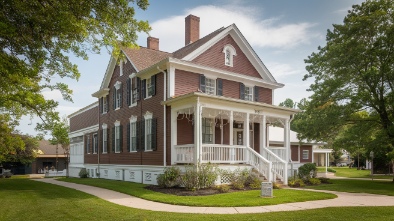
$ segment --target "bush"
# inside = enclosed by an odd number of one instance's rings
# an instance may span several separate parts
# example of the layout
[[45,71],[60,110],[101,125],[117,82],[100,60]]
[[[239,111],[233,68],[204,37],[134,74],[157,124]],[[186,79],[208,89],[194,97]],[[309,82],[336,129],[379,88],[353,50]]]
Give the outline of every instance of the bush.
[[317,178],[319,179],[321,183],[326,184],[332,184],[331,180],[328,178],[322,177]]
[[316,177],[317,169],[315,164],[311,163],[307,163],[298,168],[298,175],[300,179],[308,180],[310,178],[314,178]]
[[217,178],[218,174],[218,171],[217,166],[209,163],[208,164],[204,164],[190,165],[185,167],[185,172],[181,177],[182,182],[186,189],[192,190],[196,190],[205,188],[212,187]]
[[248,176],[249,178],[250,173],[248,169],[241,170],[238,168],[230,174],[230,180],[231,184],[234,189],[238,189],[239,190],[244,189],[245,185],[247,182]]
[[221,193],[225,193],[229,192],[230,188],[230,186],[225,184],[224,185],[220,185],[215,188]]
[[82,178],[88,178],[89,176],[89,174],[87,170],[85,169],[87,168],[81,168],[80,172],[79,173],[79,177]]
[[163,174],[158,175],[157,180],[158,185],[165,188],[172,188],[170,187],[178,186],[180,183],[180,176],[181,172],[179,168],[174,166],[170,166],[172,167],[166,167]]
[[329,172],[336,173],[336,170],[335,170],[331,168],[327,168],[328,173]]
[[273,189],[281,189],[282,188],[281,184],[275,182],[271,183],[273,184]]
[[310,178],[309,180],[308,178],[308,183],[311,185],[320,185],[321,183],[320,179],[316,178]]
[[304,181],[301,179],[289,179],[288,184],[288,186],[293,187],[304,187],[305,185]]
[[247,179],[246,184],[248,186],[252,189],[259,189],[261,188],[261,184],[262,180],[255,174],[254,173],[250,173],[250,174]]

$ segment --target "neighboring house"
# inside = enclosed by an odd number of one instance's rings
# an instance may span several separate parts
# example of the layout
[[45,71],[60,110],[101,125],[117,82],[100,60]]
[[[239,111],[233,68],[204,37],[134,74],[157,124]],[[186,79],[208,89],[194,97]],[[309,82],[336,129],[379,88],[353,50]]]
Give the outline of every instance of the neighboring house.
[[[199,39],[199,18],[190,14],[185,20],[185,46],[172,53],[159,51],[159,38],[148,37],[147,46],[136,49],[123,49],[124,59],[111,58],[100,87],[93,95],[98,101],[70,115],[70,176],[77,176],[81,168],[86,168],[91,177],[96,177],[145,183],[156,184],[156,178],[166,166],[216,162],[220,167],[233,169],[239,166],[253,168],[271,181],[279,179],[286,184],[289,170],[290,150],[290,122],[297,110],[273,105],[274,90],[285,86],[276,81],[236,26],[235,24],[221,28]],[[271,124],[279,125],[284,129],[281,147],[270,146],[267,137]],[[275,153],[281,149],[280,156]]]
[[[58,171],[62,171],[67,168],[66,167],[66,157],[65,153],[63,149],[60,145],[58,147],[55,145],[50,144],[50,142],[46,140],[40,140],[39,143],[39,149],[38,154],[35,160],[31,165],[32,169],[31,173],[45,173],[45,170],[51,170],[51,168]],[[57,167],[56,169],[56,159],[58,160]]]
[[[293,131],[290,131],[290,135],[291,163],[290,167],[294,169],[294,170],[306,163],[314,163],[318,166],[329,166],[329,155],[332,151],[332,149],[324,149],[323,146],[325,144],[313,141],[309,142],[305,140],[300,141],[297,137],[297,133]],[[284,129],[279,127],[269,126],[269,142],[267,146],[277,155],[281,156],[283,159],[283,156],[286,151],[286,149],[283,144],[284,136]]]

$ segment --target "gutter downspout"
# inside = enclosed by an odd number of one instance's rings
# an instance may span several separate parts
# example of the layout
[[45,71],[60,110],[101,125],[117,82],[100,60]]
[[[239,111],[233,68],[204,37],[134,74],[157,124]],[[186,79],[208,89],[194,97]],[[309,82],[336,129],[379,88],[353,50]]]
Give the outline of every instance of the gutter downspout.
[[[163,166],[167,166],[166,157],[167,153],[166,148],[167,148],[166,143],[166,120],[167,122],[166,113],[166,104],[164,104],[163,107],[163,113],[164,117],[163,124]],[[163,84],[163,100],[165,103],[166,99],[166,79],[167,75],[166,71],[163,70],[162,71],[158,65],[157,68],[160,72],[164,73],[163,74],[163,79],[164,77]]]
[[[100,153],[99,142],[100,138],[99,140],[100,130],[100,113],[101,115],[100,110],[100,99],[99,97],[99,101],[98,116],[98,124],[99,126],[97,136],[97,144],[98,150],[97,148],[98,160],[98,167],[97,171],[98,170],[96,174],[97,177],[100,178]],[[102,105],[104,105],[103,103]],[[104,108],[103,106],[102,108]]]

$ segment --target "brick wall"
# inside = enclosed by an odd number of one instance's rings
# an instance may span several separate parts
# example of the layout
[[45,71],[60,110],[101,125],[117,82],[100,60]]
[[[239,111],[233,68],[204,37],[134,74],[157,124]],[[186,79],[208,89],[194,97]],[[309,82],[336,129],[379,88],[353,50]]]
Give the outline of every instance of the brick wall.
[[257,101],[269,104],[272,104],[272,89],[265,88],[259,87],[259,100]]
[[[312,146],[311,146],[304,145],[300,146],[300,162],[304,162],[304,163],[308,162],[312,162]],[[308,159],[303,159],[303,150],[309,150],[309,155]]]
[[199,74],[191,72],[176,69],[175,72],[175,96],[179,96],[185,94],[198,91],[199,87]]
[[291,145],[291,160],[294,161],[299,161],[298,156],[299,152],[298,151],[298,145]]
[[192,144],[194,143],[194,128],[193,124],[186,119],[187,118],[182,116],[184,115],[180,115],[179,117],[178,115],[177,126],[177,145]]
[[[229,34],[203,53],[194,59],[193,62],[211,67],[242,74],[254,77],[261,78],[260,74],[257,71],[253,66],[239,47],[231,36]],[[224,45],[231,44],[235,49],[237,55],[233,57],[233,67],[227,66],[225,64],[225,59],[223,51]]]
[[98,106],[95,107],[82,113],[77,115],[70,118],[70,132],[78,131],[78,130],[92,126],[98,124]]

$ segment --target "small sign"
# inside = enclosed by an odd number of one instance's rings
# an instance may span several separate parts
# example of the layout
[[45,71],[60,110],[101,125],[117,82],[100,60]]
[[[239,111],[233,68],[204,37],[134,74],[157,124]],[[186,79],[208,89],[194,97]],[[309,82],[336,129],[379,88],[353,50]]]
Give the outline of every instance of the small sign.
[[261,197],[273,197],[273,187],[272,182],[262,182],[261,185]]

